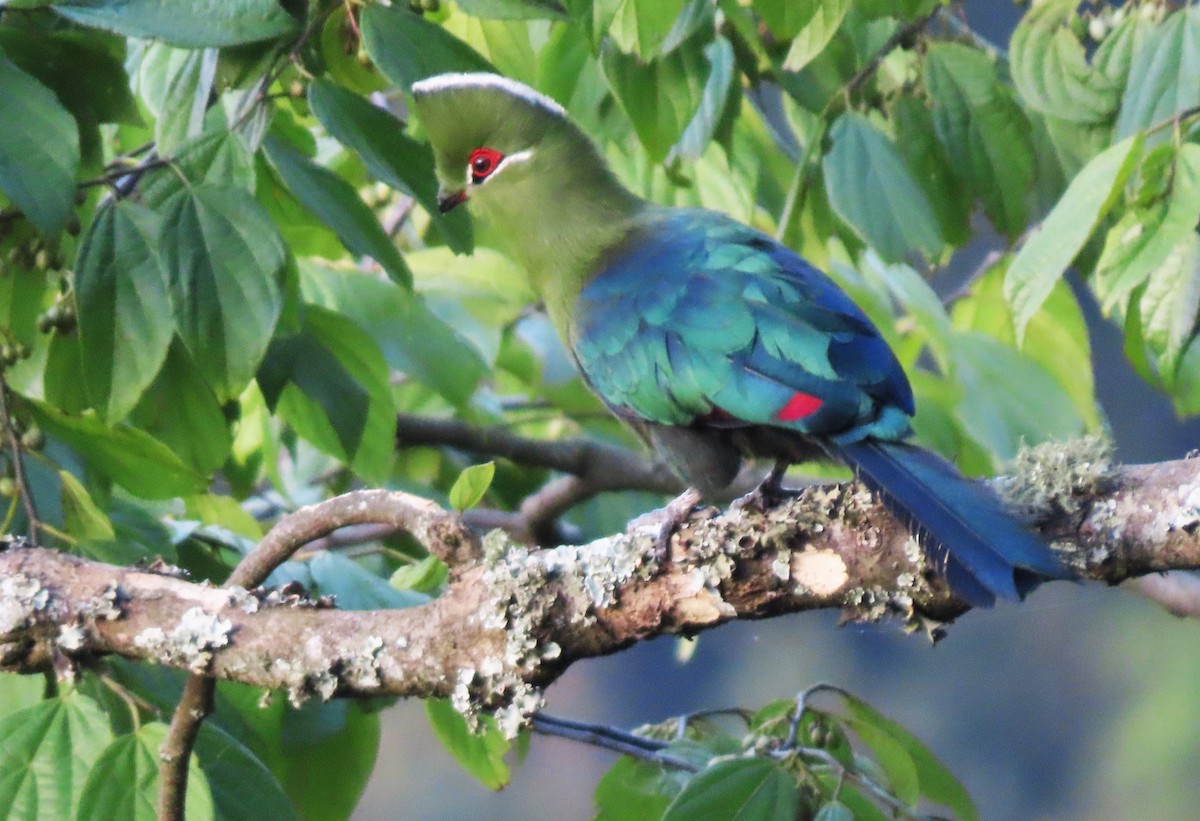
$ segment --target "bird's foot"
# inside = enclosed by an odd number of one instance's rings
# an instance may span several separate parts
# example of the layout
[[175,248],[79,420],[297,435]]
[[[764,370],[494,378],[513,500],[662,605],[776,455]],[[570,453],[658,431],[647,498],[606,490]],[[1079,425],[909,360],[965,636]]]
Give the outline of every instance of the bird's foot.
[[748,493],[734,500],[729,509],[738,511],[761,513],[778,504],[797,495],[797,491],[784,488],[781,483],[784,475],[791,463],[782,460],[777,462],[772,469],[759,485]]
[[670,540],[675,531],[690,519],[695,509],[701,500],[701,494],[695,488],[689,488],[662,508],[639,516],[631,522],[628,529],[632,531],[644,527],[657,527],[657,533],[654,540],[654,561],[660,564],[670,556]]

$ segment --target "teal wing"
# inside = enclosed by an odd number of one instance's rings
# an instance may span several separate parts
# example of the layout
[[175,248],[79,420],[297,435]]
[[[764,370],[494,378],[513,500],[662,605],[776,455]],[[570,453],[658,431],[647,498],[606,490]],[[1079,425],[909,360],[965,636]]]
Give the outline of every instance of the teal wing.
[[573,352],[593,389],[619,413],[659,424],[764,425],[786,428],[804,434],[852,441],[867,436],[895,438],[906,433],[913,407],[911,390],[901,367],[876,328],[853,302],[825,275],[789,249],[757,231],[711,211],[671,209],[649,215],[621,245],[608,254],[579,297],[571,331]]

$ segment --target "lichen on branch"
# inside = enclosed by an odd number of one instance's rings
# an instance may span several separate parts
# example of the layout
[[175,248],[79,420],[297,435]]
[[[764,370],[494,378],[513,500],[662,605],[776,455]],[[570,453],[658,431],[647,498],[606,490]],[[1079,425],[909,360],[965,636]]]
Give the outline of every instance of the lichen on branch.
[[[540,691],[573,663],[664,634],[693,634],[726,621],[820,608],[839,608],[847,618],[873,620],[893,615],[914,625],[948,621],[965,611],[906,531],[860,484],[811,486],[785,504],[768,509],[700,510],[672,536],[667,554],[655,551],[655,527],[638,526],[584,545],[535,549],[495,532],[479,543],[455,529],[423,531],[428,540],[450,532],[454,548],[427,543],[432,551],[462,560],[440,598],[406,610],[344,612],[295,597],[193,583],[147,570],[116,567],[13,543],[0,557],[0,668],[25,671],[50,668],[54,658],[86,659],[110,653],[285,691],[293,698],[386,695],[450,697],[464,712],[506,710],[503,723],[511,729],[540,704]],[[1065,451],[1047,450],[1018,464],[1013,476],[997,483],[1002,492],[1012,491],[1083,578],[1115,583],[1146,573],[1200,567],[1200,459],[1121,468],[1075,445],[1072,465],[1046,473]],[[355,511],[356,499],[341,499],[328,509]],[[421,499],[420,511],[450,517]]]

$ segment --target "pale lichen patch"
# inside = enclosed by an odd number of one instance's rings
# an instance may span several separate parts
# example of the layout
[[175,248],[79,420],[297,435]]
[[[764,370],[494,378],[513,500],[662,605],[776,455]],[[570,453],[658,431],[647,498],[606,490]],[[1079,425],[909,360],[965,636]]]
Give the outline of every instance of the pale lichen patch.
[[343,679],[350,687],[360,690],[367,690],[379,687],[381,683],[378,666],[378,655],[384,646],[384,639],[375,635],[368,635],[363,640],[360,646],[352,652],[340,654],[339,659]]
[[849,578],[848,570],[844,559],[833,550],[806,550],[792,555],[790,566],[791,575],[796,584],[798,591],[818,596],[829,596],[834,594],[846,584]]
[[118,619],[123,615],[120,607],[121,597],[119,589],[115,584],[109,584],[97,595],[81,601],[76,610],[76,617],[83,622],[94,620],[114,621]]
[[1011,475],[994,480],[996,489],[1011,503],[1032,511],[1048,512],[1061,511],[1069,515],[1079,514],[1088,499],[1103,491],[1108,482],[1111,468],[1112,442],[1096,435],[1063,442],[1049,442],[1022,449],[1009,466]]
[[147,628],[133,638],[134,645],[165,661],[184,664],[195,673],[204,672],[212,661],[213,651],[228,645],[233,623],[199,607],[193,607],[183,613],[179,620],[169,633],[158,627]]
[[1182,531],[1193,531],[1200,526],[1200,485],[1188,484],[1178,490],[1179,506],[1172,517],[1170,523],[1172,529]]
[[785,549],[781,549],[777,553],[771,565],[772,573],[780,580],[786,582],[791,578],[791,552]]
[[50,602],[50,591],[37,580],[22,573],[17,573],[0,580],[0,635],[8,634],[29,626],[39,613],[47,609]]
[[57,645],[63,650],[69,653],[78,651],[84,647],[87,636],[86,631],[82,625],[78,623],[73,623],[62,626],[56,639]]

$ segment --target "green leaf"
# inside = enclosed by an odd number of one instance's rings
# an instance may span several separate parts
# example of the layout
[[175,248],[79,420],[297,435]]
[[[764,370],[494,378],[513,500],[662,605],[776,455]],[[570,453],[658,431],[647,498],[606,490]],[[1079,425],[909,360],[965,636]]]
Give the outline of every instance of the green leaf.
[[[202,133],[208,111],[207,107],[215,80],[217,51],[178,49],[157,41],[146,46],[139,61],[135,85],[141,99],[154,117],[154,137],[156,150],[165,156],[169,156]],[[210,110],[216,116],[222,113],[218,107]]]
[[1120,101],[1122,86],[1097,67],[1089,65],[1082,45],[1073,33],[1069,24],[1076,19],[1075,11],[1078,5],[1074,0],[1053,0],[1037,5],[1024,16],[1012,35],[1009,56],[1013,81],[1024,100],[1035,110],[1069,121],[1085,123],[1111,122]]
[[855,821],[855,816],[849,807],[839,801],[835,800],[821,806],[815,815],[813,821]]
[[0,817],[14,821],[74,818],[88,772],[112,737],[107,718],[96,702],[77,693],[69,693],[12,713],[0,721]]
[[669,803],[680,790],[687,779],[687,773],[655,765],[624,756],[619,758],[597,784],[594,801],[598,812],[592,821],[660,821]]
[[932,99],[935,128],[955,167],[968,182],[973,193],[982,200],[985,212],[997,229],[1012,241],[1026,228],[1027,214],[1026,198],[1032,184],[1034,159],[1029,123],[1006,89],[998,82],[995,67],[983,52],[957,43],[934,43],[929,46],[925,60],[925,84]]
[[1200,341],[1194,338],[1186,348],[1179,361],[1172,386],[1172,401],[1177,414],[1181,416],[1189,416],[1200,413]]
[[180,340],[176,337],[172,340],[163,366],[130,415],[130,422],[166,445],[191,469],[202,475],[208,475],[222,466],[230,452],[232,441],[229,425],[219,401]]
[[736,83],[735,56],[732,46],[726,38],[718,37],[703,49],[710,66],[710,70],[697,111],[667,159],[668,165],[676,156],[691,160],[699,159],[716,134],[736,96]]
[[839,118],[831,130],[832,147],[822,162],[826,188],[832,209],[887,261],[900,261],[915,253],[936,258],[943,246],[937,218],[925,193],[902,160],[894,144],[864,116],[848,112]]
[[1172,387],[1179,360],[1185,348],[1194,337],[1200,302],[1200,236],[1193,230],[1168,255],[1163,264],[1150,274],[1140,300],[1140,312],[1145,343],[1156,356],[1159,374],[1168,388]]
[[966,192],[964,182],[951,162],[946,150],[938,140],[929,108],[915,97],[903,95],[892,104],[891,116],[895,131],[895,144],[915,178],[923,189],[936,215],[942,236],[947,244],[958,247],[970,239],[970,217],[973,206]]
[[169,563],[176,563],[177,555],[168,530],[156,516],[133,502],[118,498],[108,500],[107,513],[114,530],[113,540],[88,540],[79,543],[78,550],[84,556],[111,564],[130,565],[140,561],[148,563],[156,557],[160,557]]
[[52,92],[0,53],[0,122],[5,124],[0,130],[0,188],[44,235],[56,235],[66,222],[73,204],[76,178],[80,163],[79,133],[74,118],[59,102]]
[[[159,788],[160,749],[167,735],[168,726],[160,722],[151,722],[142,726],[136,733],[120,736],[105,748],[97,758],[87,778],[79,804],[78,819],[121,819],[125,821],[154,821]],[[193,755],[188,768],[188,781],[185,799],[185,815],[189,821],[215,818],[209,784]]]
[[465,510],[473,507],[482,500],[492,482],[495,472],[495,465],[494,460],[484,463],[471,466],[463,470],[449,491],[449,502],[457,510]]
[[340,239],[290,192],[279,176],[261,153],[255,157],[256,179],[255,197],[278,228],[291,253],[295,258],[316,257],[331,260],[339,260],[347,256],[345,247]]
[[781,42],[790,40],[811,21],[819,4],[812,0],[752,0],[751,7],[758,15],[774,37]]
[[404,565],[394,571],[389,580],[389,584],[393,587],[400,590],[410,590],[422,593],[433,594],[446,583],[449,574],[447,565],[435,556],[430,555],[412,564]]
[[1014,311],[1014,319],[1018,341],[1023,340],[1026,324],[1040,307],[1056,283],[1123,190],[1126,179],[1141,155],[1142,138],[1138,136],[1121,141],[1095,157],[1076,175],[1059,201],[1021,248],[1008,269],[1005,281],[1005,294]]
[[288,253],[273,224],[254,199],[242,190],[203,183],[177,193],[164,203],[163,227],[158,240],[169,275],[175,314],[180,336],[219,399],[229,399],[240,393],[263,357],[282,308],[282,299],[277,278]]
[[[1089,430],[1098,431],[1103,426],[1095,397],[1091,349],[1087,325],[1078,302],[1069,284],[1061,279],[1038,311],[1030,319],[1026,327],[1022,353],[1042,366],[1068,394]],[[969,296],[955,301],[953,312],[954,324],[957,329],[982,331],[1008,345],[1017,346],[1012,311],[1003,293],[1007,263],[1006,258],[972,283]]]
[[852,5],[851,0],[802,0],[793,5],[808,8],[807,21],[794,38],[782,65],[784,71],[799,72],[824,50],[839,28]]
[[202,727],[197,740],[195,752],[209,784],[216,817],[224,821],[293,821],[299,818],[290,800],[273,774],[249,749],[227,732],[209,722]]
[[190,0],[186,2],[164,3],[159,0],[67,0],[55,3],[54,10],[65,17],[86,26],[106,29],[128,37],[160,40],[180,46],[193,48],[230,46],[270,39],[293,33],[298,29],[297,21],[278,0]]
[[504,757],[512,745],[500,730],[494,718],[489,715],[481,716],[480,732],[472,732],[465,719],[452,705],[449,699],[427,699],[425,703],[427,715],[436,735],[453,757],[473,776],[489,789],[498,790],[505,786],[511,777]]
[[256,182],[254,156],[242,135],[225,129],[206,132],[178,146],[170,166],[151,171],[140,188],[142,204],[157,210],[173,195],[188,187],[207,182],[218,186],[241,188],[248,192],[255,190]]
[[651,161],[657,163],[663,161],[672,147],[681,137],[696,115],[704,96],[705,84],[711,68],[700,45],[691,41],[670,53],[647,62],[623,53],[609,41],[605,41],[601,53],[601,64],[618,103],[630,120]]
[[658,56],[687,0],[596,0],[593,4],[593,30],[605,31],[619,50],[626,53],[635,55],[644,62]]
[[402,609],[422,605],[429,601],[430,597],[414,591],[397,589],[389,585],[387,581],[370,572],[352,560],[338,553],[326,551],[320,553],[308,563],[313,582],[321,594],[334,596],[338,609],[352,610]]
[[515,322],[530,303],[537,299],[530,286],[527,273],[501,253],[481,247],[467,257],[452,254],[445,246],[420,250],[409,254],[408,260],[414,274],[418,291],[430,310],[462,337],[472,343],[488,362],[494,362],[498,353],[503,329]]
[[899,742],[885,729],[868,720],[863,720],[853,717],[845,720],[847,724],[872,753],[875,761],[887,777],[887,784],[891,793],[898,799],[911,807],[915,807],[921,797],[919,779],[915,764],[903,745]]
[[415,141],[403,133],[403,124],[388,112],[374,105],[364,98],[330,82],[318,79],[309,84],[308,100],[314,114],[331,136],[359,155],[372,175],[389,186],[412,194],[427,212],[452,249],[460,253],[468,253],[473,245],[470,223],[462,209],[442,216],[437,204],[437,185],[432,151],[428,144]]
[[1000,460],[1012,459],[1021,446],[1049,440],[1074,438],[1085,432],[1082,419],[1069,395],[1048,372],[1029,357],[1011,347],[981,333],[965,333],[957,336],[953,348],[953,374],[962,386],[963,396],[957,411],[967,433]]
[[960,821],[978,821],[978,812],[968,793],[959,781],[934,755],[927,746],[901,725],[883,715],[858,698],[846,693],[842,693],[847,709],[861,724],[869,724],[887,735],[905,750],[915,768],[920,784],[920,794],[930,800],[950,808]]
[[46,679],[41,674],[20,674],[9,672],[0,672],[0,721],[15,712],[34,706],[42,701],[46,687]]
[[[350,818],[374,768],[380,737],[380,714],[369,706],[355,702],[310,700],[299,710],[284,711],[281,742],[284,758],[284,786],[303,817],[330,821]],[[339,766],[329,766],[335,760]]]
[[359,256],[368,256],[380,263],[393,281],[406,288],[412,288],[412,275],[395,245],[387,235],[371,210],[362,200],[351,185],[337,174],[309,160],[278,138],[268,135],[264,143],[268,158],[288,187],[307,208],[335,231],[348,250]]
[[159,215],[126,199],[102,205],[81,243],[75,265],[75,281],[83,375],[92,405],[104,420],[114,422],[125,417],[154,378],[165,358],[174,330],[167,278],[156,249],[160,227]]
[[334,271],[314,265],[301,265],[302,292],[305,299],[348,316],[369,334],[382,351],[389,366],[432,388],[456,405],[466,404],[488,368],[473,348],[455,331],[430,312],[423,299],[416,295],[407,294],[395,285],[355,273]]
[[[1200,73],[1200,7],[1189,4],[1171,14],[1154,32],[1147,34],[1143,45],[1133,56],[1115,128],[1117,137],[1125,137],[1140,129],[1153,125],[1200,104],[1200,83],[1195,82]],[[1170,139],[1169,129],[1148,138],[1153,143]]]
[[66,413],[77,414],[91,407],[91,402],[87,392],[82,360],[82,350],[78,334],[73,330],[65,333],[60,329],[55,329],[50,336],[47,352],[43,379],[44,399]]
[[[1135,208],[1125,214],[1109,231],[1096,270],[1095,288],[1105,311],[1110,311],[1166,262],[1169,256],[1189,234],[1193,233],[1200,218],[1200,145],[1185,143],[1174,152],[1174,165],[1161,168],[1160,173],[1170,187],[1164,198],[1147,206]],[[1148,173],[1144,165],[1143,176]]]
[[794,821],[798,816],[800,804],[797,782],[794,776],[771,759],[754,757],[722,761],[696,774],[672,801],[663,816],[661,821]]
[[443,28],[406,9],[370,4],[364,11],[361,18],[364,44],[370,57],[389,80],[406,93],[416,81],[445,72],[494,72],[492,65],[468,45],[452,35]]
[[64,521],[68,533],[80,539],[97,540],[112,540],[115,536],[112,524],[107,517],[96,505],[84,486],[68,471],[60,470],[59,475],[62,482],[62,502],[64,514]]
[[322,450],[348,462],[369,481],[380,483],[386,479],[392,460],[396,411],[391,392],[387,363],[369,335],[349,318],[319,306],[305,306],[300,333],[274,339],[257,377],[267,402],[306,439]]
[[68,30],[42,34],[25,29],[1,27],[0,32],[0,50],[21,69],[52,90],[61,102],[75,117],[81,133],[81,142],[88,148],[99,150],[99,145],[86,145],[93,140],[99,141],[98,123],[116,123],[141,124],[141,117],[130,88],[130,82],[120,58],[107,47],[107,37],[102,38],[93,33]]
[[28,404],[31,415],[47,433],[61,440],[83,457],[91,468],[110,478],[135,495],[148,499],[163,499],[199,492],[204,483],[201,477],[184,465],[180,458],[165,445],[144,432],[123,424],[110,428],[94,415],[70,416],[48,405],[30,400]]

